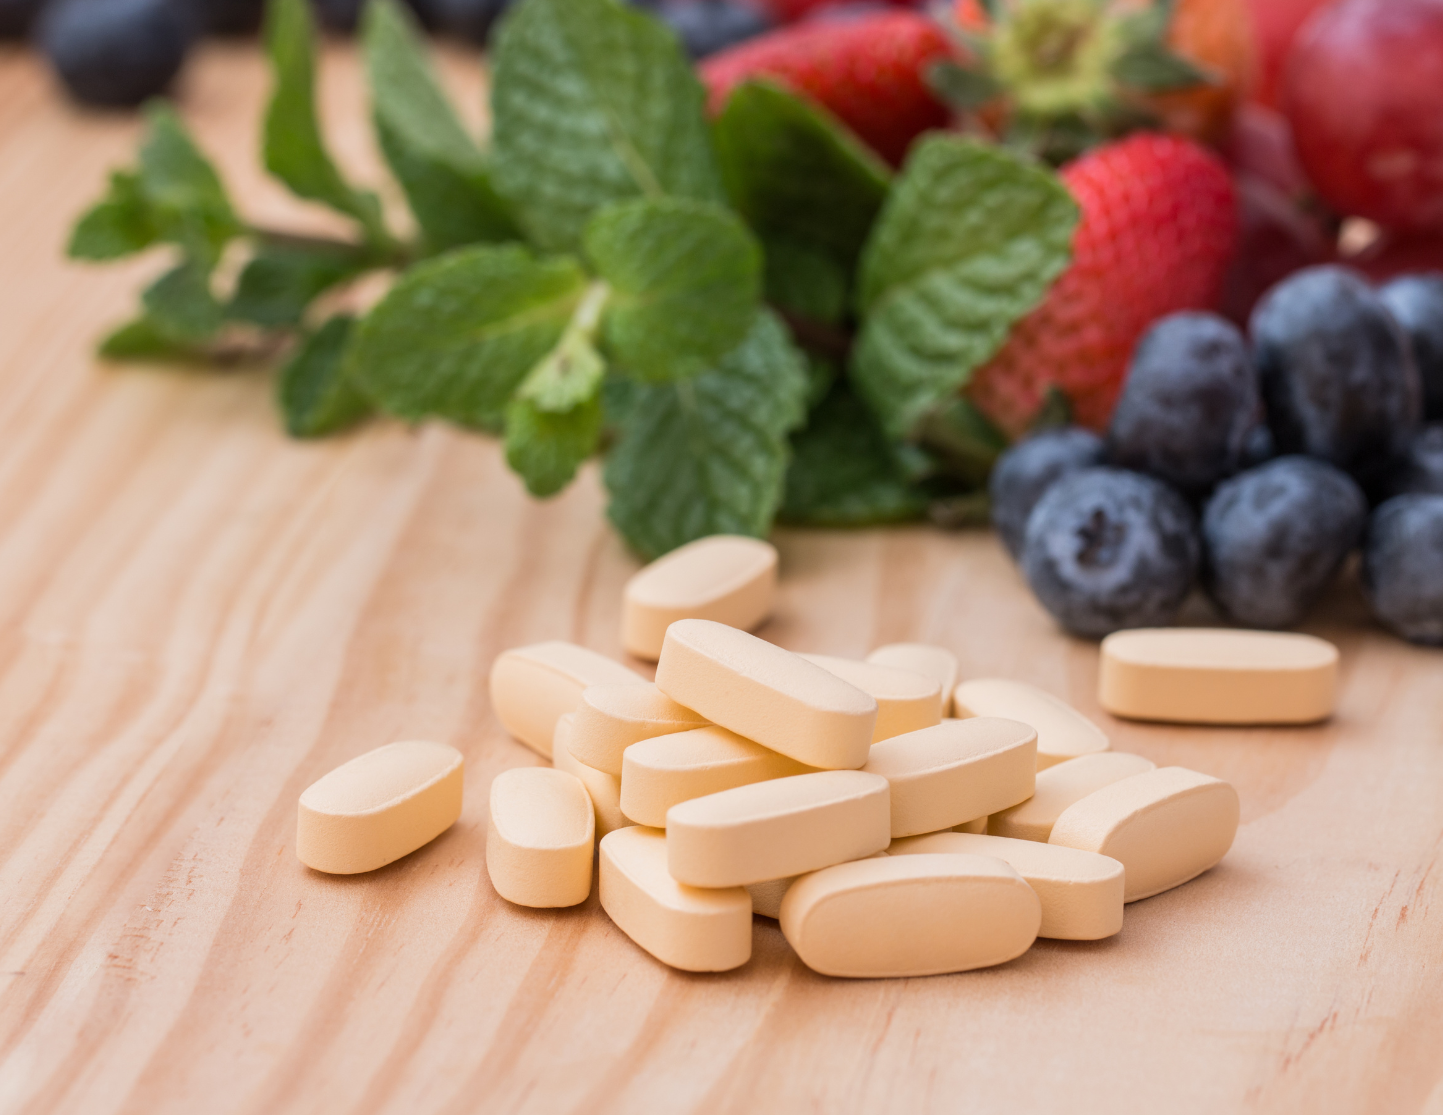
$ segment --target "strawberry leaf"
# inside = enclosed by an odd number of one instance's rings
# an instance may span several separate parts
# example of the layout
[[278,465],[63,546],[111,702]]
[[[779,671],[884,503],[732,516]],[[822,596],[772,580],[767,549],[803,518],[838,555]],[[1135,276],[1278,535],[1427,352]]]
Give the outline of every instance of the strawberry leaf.
[[1078,217],[1077,206],[1059,180],[1047,170],[1000,150],[954,136],[925,137],[914,149],[874,229],[861,261],[858,302],[864,321],[853,353],[852,374],[857,390],[881,420],[885,433],[894,438],[908,437],[929,407],[953,394],[999,349],[1013,324],[1035,306],[1070,260],[1070,245]]
[[611,205],[593,217],[585,232],[586,254],[612,290],[601,329],[606,350],[622,369],[643,379],[666,380],[688,377],[734,348],[745,336],[756,315],[761,283],[761,254],[751,234],[732,212],[716,204],[680,199],[642,199]]
[[518,234],[506,206],[492,187],[485,158],[461,124],[432,72],[413,16],[394,0],[372,0],[365,13],[364,51],[373,100],[373,117],[380,146],[410,205],[432,252],[470,243],[516,239]]
[[613,0],[523,0],[504,22],[495,44],[492,92],[494,174],[497,187],[511,203],[522,228],[535,243],[549,250],[571,250],[578,246],[588,219],[601,206],[627,198],[672,196],[724,201],[704,114],[704,92],[672,33],[656,20]]
[[345,373],[345,351],[353,332],[354,319],[343,314],[332,318],[303,342],[281,372],[278,382],[278,401],[289,433],[296,438],[318,437],[337,432],[358,422],[371,411],[370,403],[355,387]]
[[587,288],[588,279],[576,261],[565,257],[537,258],[521,246],[472,246],[420,263],[405,274],[360,324],[348,358],[348,371],[360,389],[385,411],[410,420],[435,415],[461,424],[496,431],[502,427],[509,399],[525,377],[557,344]]
[[608,384],[607,405],[620,437],[606,458],[604,477],[611,499],[607,514],[630,546],[644,558],[654,558],[696,538],[721,532],[765,537],[780,501],[789,453],[786,434],[803,420],[808,378],[801,354],[792,346],[784,326],[771,312],[761,311],[743,343],[707,370],[685,381],[658,385],[615,379]]
[[845,289],[888,190],[890,170],[839,121],[824,111],[770,83],[751,81],[733,90],[714,130],[723,175],[732,202],[766,245],[768,256],[768,297],[789,310],[836,321],[841,307],[826,315],[816,311],[830,309],[830,300],[808,295],[814,284]]

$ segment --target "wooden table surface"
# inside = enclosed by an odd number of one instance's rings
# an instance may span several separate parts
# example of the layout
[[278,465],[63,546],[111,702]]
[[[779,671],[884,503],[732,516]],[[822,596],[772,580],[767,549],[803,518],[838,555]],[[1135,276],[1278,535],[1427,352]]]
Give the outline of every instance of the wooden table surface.
[[[752,962],[719,977],[671,972],[629,943],[592,900],[568,912],[525,911],[496,897],[483,871],[486,789],[497,771],[539,760],[500,732],[484,686],[491,659],[508,646],[560,637],[618,655],[618,591],[635,565],[606,527],[594,474],[551,503],[529,502],[490,441],[441,427],[383,424],[319,445],[289,442],[278,432],[265,377],[102,368],[87,355],[99,329],[126,317],[137,285],[161,260],[96,270],[60,260],[67,224],[134,148],[135,118],[84,114],[64,104],[32,58],[12,50],[0,56],[0,1008],[0,1111],[109,1113],[818,1112],[1330,1112],[1443,1113],[1443,655],[1408,647],[1369,627],[1354,589],[1342,588],[1315,629],[1344,649],[1341,707],[1332,724],[1303,730],[1183,730],[1110,721],[1095,705],[1096,648],[1058,635],[990,536],[915,528],[851,533],[781,532],[783,603],[763,635],[791,648],[858,656],[882,641],[921,639],[951,647],[968,675],[1007,674],[1043,685],[1100,719],[1118,747],[1231,779],[1242,797],[1243,825],[1224,864],[1188,886],[1130,907],[1122,934],[1100,943],[1040,942],[1019,960],[989,971],[928,979],[849,982],[815,976],[794,958],[773,922],[756,918]],[[308,872],[293,854],[297,794],[335,764],[397,737],[443,739],[465,752],[467,800],[461,822],[427,848],[375,874],[344,878]],[[253,218],[324,220],[291,205],[256,170],[255,130],[266,77],[251,46],[206,46],[183,83],[183,108]],[[353,56],[329,52],[323,98],[347,163],[373,167]],[[446,54],[446,73],[480,118],[475,59]]]

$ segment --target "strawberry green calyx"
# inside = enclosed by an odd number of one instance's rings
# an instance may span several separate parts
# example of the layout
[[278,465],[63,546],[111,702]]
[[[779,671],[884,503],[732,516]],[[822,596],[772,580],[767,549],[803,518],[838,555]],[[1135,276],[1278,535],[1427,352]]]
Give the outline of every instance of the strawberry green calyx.
[[1144,6],[1125,0],[991,0],[981,21],[969,0],[960,0],[952,30],[965,60],[938,62],[928,77],[936,91],[975,127],[1058,165],[1102,142],[1159,123],[1147,102],[1148,95],[1209,84],[1212,77],[1167,47],[1173,5],[1171,0],[1152,0]]

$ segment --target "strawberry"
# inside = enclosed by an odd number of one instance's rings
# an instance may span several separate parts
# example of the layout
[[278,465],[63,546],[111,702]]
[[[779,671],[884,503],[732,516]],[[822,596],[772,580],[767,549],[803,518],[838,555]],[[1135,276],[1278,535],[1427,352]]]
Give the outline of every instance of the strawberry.
[[1238,223],[1236,198],[1229,175],[1221,162],[1191,141],[1179,137],[1144,133],[1098,148],[1064,167],[1061,175],[1082,210],[1071,263],[1040,306],[1018,324],[1000,353],[974,376],[968,395],[991,419],[1014,436],[1031,424],[1052,384],[1070,399],[1078,423],[1101,430],[1110,419],[1136,340],[1157,317],[1185,309],[1213,307],[1234,249]]
[[843,23],[802,23],[773,32],[707,58],[699,71],[709,91],[711,111],[719,112],[732,88],[746,80],[766,75],[823,105],[893,164],[899,164],[912,141],[924,131],[946,125],[950,112],[928,91],[923,72],[930,62],[949,53],[949,42],[937,25],[924,16],[901,10],[871,15]]

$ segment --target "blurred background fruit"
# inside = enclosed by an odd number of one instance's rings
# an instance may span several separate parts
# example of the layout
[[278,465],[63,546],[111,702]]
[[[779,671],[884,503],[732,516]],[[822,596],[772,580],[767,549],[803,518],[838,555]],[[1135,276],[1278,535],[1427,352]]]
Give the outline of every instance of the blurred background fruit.
[[201,28],[204,33],[218,35],[241,35],[252,34],[258,31],[263,20],[265,5],[264,0],[193,0]]
[[1330,0],[1248,0],[1250,23],[1255,43],[1255,66],[1249,94],[1251,100],[1277,109],[1282,75],[1288,52],[1297,34],[1313,12],[1327,4]]
[[0,0],[0,38],[21,38],[28,34],[34,21],[43,5],[44,0]]
[[175,0],[53,0],[42,13],[37,28],[38,42],[69,91],[82,102],[106,106],[132,106],[166,90],[181,68],[188,48],[200,28],[194,12]]
[[675,32],[690,56],[695,59],[705,58],[759,36],[772,28],[773,22],[760,8],[744,0],[666,0],[653,10]]
[[1443,42],[1443,0],[1340,0],[1316,12],[1299,34],[1289,54],[1283,78],[1282,103],[1290,121],[1301,163],[1320,195],[1341,215],[1363,217],[1389,228],[1443,231]]

